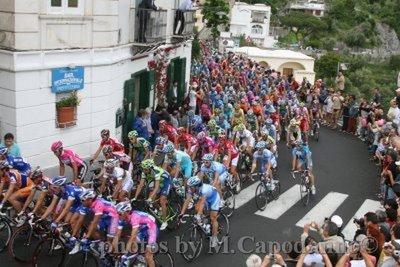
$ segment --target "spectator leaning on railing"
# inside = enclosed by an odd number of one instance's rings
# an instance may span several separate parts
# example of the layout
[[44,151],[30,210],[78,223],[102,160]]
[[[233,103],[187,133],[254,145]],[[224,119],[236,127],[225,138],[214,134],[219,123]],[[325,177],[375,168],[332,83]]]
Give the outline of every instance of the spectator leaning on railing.
[[4,146],[7,147],[8,151],[8,155],[15,157],[19,157],[21,156],[20,149],[18,145],[15,141],[14,139],[14,135],[10,133],[6,133],[4,137],[4,142],[0,143],[0,146]]
[[196,1],[194,0],[183,0],[176,12],[174,23],[174,35],[182,35],[185,25],[185,18],[184,14],[185,12],[193,10],[193,3]]

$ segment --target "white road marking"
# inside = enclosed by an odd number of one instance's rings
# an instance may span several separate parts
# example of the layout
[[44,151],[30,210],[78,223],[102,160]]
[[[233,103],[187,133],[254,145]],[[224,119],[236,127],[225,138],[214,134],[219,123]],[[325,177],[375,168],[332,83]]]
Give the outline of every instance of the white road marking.
[[337,209],[346,199],[349,195],[336,192],[330,192],[316,205],[299,221],[295,225],[299,227],[303,227],[307,223],[314,221],[319,225],[322,225],[324,221],[324,218],[329,217],[334,213]]
[[272,219],[277,219],[288,210],[296,203],[301,199],[300,192],[300,185],[296,184],[288,190],[281,194],[278,199],[268,203],[264,211],[257,211],[255,214]]
[[256,188],[259,183],[260,182],[256,182],[241,191],[235,197],[235,209],[237,209],[239,208],[254,198]]
[[371,199],[366,199],[354,215],[343,229],[342,232],[346,240],[353,240],[354,235],[356,230],[356,226],[353,222],[353,219],[356,218],[358,219],[362,217],[365,213],[370,212],[374,212],[379,209],[383,209],[379,201],[369,200]]

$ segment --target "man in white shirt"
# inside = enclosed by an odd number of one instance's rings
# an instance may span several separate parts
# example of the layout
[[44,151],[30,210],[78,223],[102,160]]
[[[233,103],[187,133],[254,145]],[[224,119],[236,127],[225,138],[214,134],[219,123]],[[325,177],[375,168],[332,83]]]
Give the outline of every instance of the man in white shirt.
[[[182,0],[181,4],[180,4],[178,9],[176,12],[176,14],[174,24],[174,35],[182,35],[184,29],[185,23],[185,21],[184,12],[188,11],[193,10],[193,2],[194,4],[195,0]],[[179,23],[180,21],[180,25]]]

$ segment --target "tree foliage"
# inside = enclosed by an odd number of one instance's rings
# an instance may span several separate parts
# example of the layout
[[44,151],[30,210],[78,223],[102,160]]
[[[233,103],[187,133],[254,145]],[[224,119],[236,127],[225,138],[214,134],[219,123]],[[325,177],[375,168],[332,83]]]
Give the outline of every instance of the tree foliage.
[[206,0],[203,6],[203,11],[204,19],[206,19],[206,27],[211,28],[211,32],[214,38],[214,39],[218,37],[220,33],[219,28],[221,26],[225,26],[228,24],[229,20],[228,16],[230,7],[229,6],[228,2],[224,0]]

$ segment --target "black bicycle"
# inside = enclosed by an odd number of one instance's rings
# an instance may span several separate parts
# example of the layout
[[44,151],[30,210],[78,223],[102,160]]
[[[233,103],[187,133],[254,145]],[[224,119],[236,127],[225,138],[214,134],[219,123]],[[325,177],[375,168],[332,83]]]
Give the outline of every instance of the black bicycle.
[[[185,223],[189,221],[188,218],[191,219],[189,227],[184,231],[180,237],[181,244],[185,244],[186,248],[180,248],[183,254],[181,254],[186,261],[191,262],[199,257],[203,247],[204,239],[210,240],[212,233],[212,228],[210,222],[209,216],[204,217],[200,225],[199,223],[194,215],[186,215],[181,219],[181,223]],[[223,238],[229,235],[229,220],[227,216],[223,214],[219,214],[217,219],[218,223],[218,232],[217,237],[219,241],[223,241]]]
[[279,180],[272,179],[268,177],[266,173],[255,173],[251,176],[259,177],[260,182],[256,189],[255,194],[255,199],[256,205],[259,210],[265,210],[267,204],[270,202],[279,198],[280,192],[280,184]]
[[293,178],[296,179],[300,176],[300,193],[302,202],[305,206],[308,205],[311,193],[311,181],[310,177],[309,172],[308,170],[303,170],[301,171],[293,171],[292,174]]
[[0,252],[4,251],[8,246],[11,239],[13,233],[13,229],[12,226],[15,226],[17,223],[11,218],[10,213],[12,208],[10,206],[6,211],[5,213],[0,212]]

